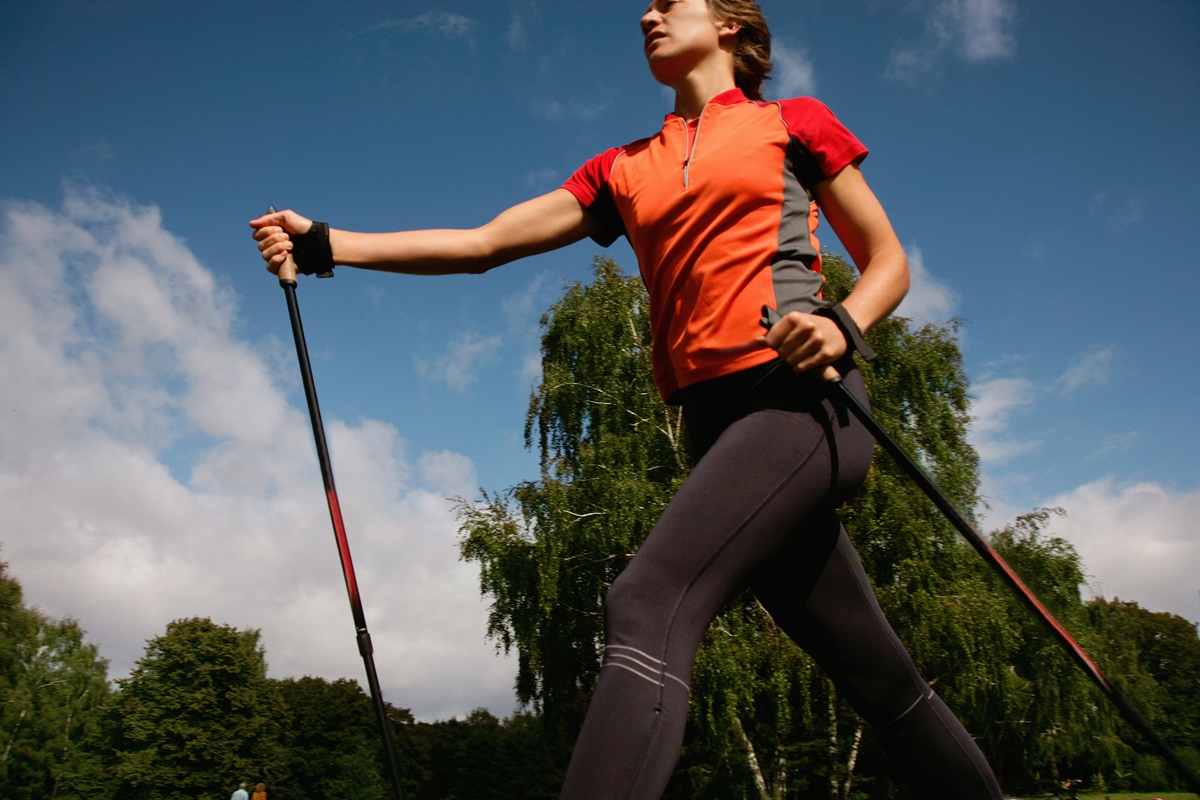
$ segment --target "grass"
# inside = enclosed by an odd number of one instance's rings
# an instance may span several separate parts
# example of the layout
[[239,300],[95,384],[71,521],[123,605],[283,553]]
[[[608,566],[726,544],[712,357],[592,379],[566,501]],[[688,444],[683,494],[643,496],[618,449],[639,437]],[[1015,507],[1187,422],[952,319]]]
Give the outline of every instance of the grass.
[[[1200,800],[1198,794],[1183,792],[1168,792],[1145,791],[1141,792],[1118,792],[1096,793],[1081,793],[1077,795],[1077,800]],[[1029,800],[1047,800],[1051,797],[1057,798],[1063,796],[1042,796]]]

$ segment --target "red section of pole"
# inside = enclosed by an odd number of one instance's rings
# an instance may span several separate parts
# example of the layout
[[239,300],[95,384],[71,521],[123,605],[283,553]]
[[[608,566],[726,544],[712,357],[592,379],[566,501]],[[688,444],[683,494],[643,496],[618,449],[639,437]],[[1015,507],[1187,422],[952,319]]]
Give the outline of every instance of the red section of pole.
[[342,567],[344,578],[352,609],[360,609],[355,614],[356,626],[365,628],[365,619],[360,619],[361,607],[360,596],[355,574],[351,555],[335,487],[332,484],[332,475],[330,475],[329,484],[326,489],[327,504],[330,512]]

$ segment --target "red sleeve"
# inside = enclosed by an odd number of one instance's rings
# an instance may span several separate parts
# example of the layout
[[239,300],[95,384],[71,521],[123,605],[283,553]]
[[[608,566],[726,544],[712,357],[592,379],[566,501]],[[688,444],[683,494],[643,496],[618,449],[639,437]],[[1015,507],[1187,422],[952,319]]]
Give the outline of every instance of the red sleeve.
[[829,108],[811,96],[779,101],[782,118],[791,135],[797,138],[813,156],[821,172],[826,178],[834,176],[847,166],[861,162],[868,154],[867,148],[837,119]]
[[582,165],[562,186],[570,192],[586,207],[591,206],[599,195],[602,188],[606,185],[613,163],[623,148],[612,148],[595,156]]
[[624,226],[616,209],[608,184],[613,164],[625,148],[612,148],[592,158],[582,166],[563,184],[563,188],[572,193],[592,216],[601,223],[602,229],[590,237],[605,248],[625,232]]

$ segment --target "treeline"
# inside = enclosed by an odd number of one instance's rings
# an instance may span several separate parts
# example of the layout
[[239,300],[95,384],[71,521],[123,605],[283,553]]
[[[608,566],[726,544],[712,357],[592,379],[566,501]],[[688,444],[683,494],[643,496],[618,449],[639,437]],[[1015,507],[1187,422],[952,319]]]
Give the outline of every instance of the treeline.
[[[504,721],[481,709],[460,720],[418,723],[405,708],[388,707],[406,796],[411,800],[555,798],[599,666],[602,643],[601,598],[687,472],[686,441],[677,409],[661,404],[650,378],[645,289],[607,260],[597,260],[594,282],[572,286],[543,319],[543,375],[530,404],[526,441],[542,455],[540,478],[459,505],[463,557],[480,565],[481,589],[491,599],[490,635],[518,656],[515,690],[525,712]],[[371,702],[353,679],[270,678],[259,634],[200,619],[177,620],[153,641],[128,677],[110,682],[106,663],[73,620],[53,620],[23,604],[19,582],[0,563],[0,798],[224,800],[239,782],[267,784],[272,800],[380,799],[387,797]],[[862,492],[841,511],[884,608],[926,675],[979,740],[1009,794],[1050,794],[1073,788],[1159,790],[1183,787],[1177,776],[1132,733],[1099,693],[892,463],[881,453]],[[667,797],[677,800],[869,800],[905,797],[868,730],[809,659],[783,636],[749,594],[735,601],[711,627],[695,669],[688,737]],[[991,537],[996,548],[1183,757],[1200,770],[1200,636],[1188,620],[1116,600],[1083,600],[1084,568],[1071,544],[1052,534],[1055,511],[1032,511]],[[881,358],[863,369],[877,418],[921,462],[962,509],[977,507],[978,459],[966,439],[969,397],[952,326],[912,329],[904,319],[891,319],[868,336]],[[850,290],[851,271],[838,257],[825,257],[826,296],[835,300]]]
[[[55,621],[23,604],[20,584],[0,562],[0,796],[6,800],[127,800],[226,800],[239,783],[266,784],[271,800],[318,800],[351,797],[361,800],[385,800],[391,796],[383,778],[380,740],[370,700],[355,680],[306,677],[277,680],[266,677],[266,657],[258,631],[240,630],[202,618],[178,620],[147,644],[145,654],[128,677],[109,683],[106,664],[73,620]],[[566,749],[556,742],[551,748],[536,717],[526,714],[501,721],[482,708],[463,720],[417,723],[407,709],[388,707],[407,798],[487,797],[491,798],[554,797]]]

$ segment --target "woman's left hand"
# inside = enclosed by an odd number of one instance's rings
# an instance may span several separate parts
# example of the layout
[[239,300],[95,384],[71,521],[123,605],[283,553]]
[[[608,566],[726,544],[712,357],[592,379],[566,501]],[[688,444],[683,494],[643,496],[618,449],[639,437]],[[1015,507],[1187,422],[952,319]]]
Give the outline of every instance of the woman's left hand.
[[799,373],[832,364],[845,354],[848,346],[845,338],[835,322],[825,317],[793,311],[788,313],[772,325],[770,329],[759,341],[777,351],[782,359],[794,370]]

